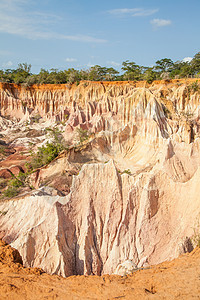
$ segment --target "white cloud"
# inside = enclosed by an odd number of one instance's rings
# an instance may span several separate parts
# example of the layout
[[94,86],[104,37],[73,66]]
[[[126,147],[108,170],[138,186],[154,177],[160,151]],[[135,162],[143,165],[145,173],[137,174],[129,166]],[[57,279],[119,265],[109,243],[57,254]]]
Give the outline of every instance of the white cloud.
[[186,57],[181,61],[186,62],[192,62],[190,61],[194,58],[190,57]]
[[13,66],[13,65],[12,61],[8,61],[8,62],[2,64],[3,69],[4,68],[8,68],[12,66]]
[[102,43],[106,43],[107,41],[104,39],[95,38],[90,36],[84,35],[72,35],[74,36],[69,35],[57,34],[53,34],[50,36],[58,39],[65,39],[73,41],[86,42]]
[[34,40],[39,39],[64,39],[74,41],[84,42],[99,43],[103,43],[107,41],[86,35],[79,35],[81,34],[73,35],[61,34],[50,30],[50,25],[54,25],[58,23],[58,22],[62,22],[62,18],[56,15],[35,11],[31,11],[31,8],[29,6],[32,2],[29,0],[0,0],[0,32],[11,34]]
[[172,21],[171,20],[161,19],[154,19],[150,21],[151,24],[157,28],[160,27],[168,26],[172,24]]
[[75,62],[77,62],[77,59],[73,58],[66,58],[65,61],[70,63]]
[[156,9],[151,9],[135,8],[122,8],[120,9],[115,9],[108,11],[111,14],[121,16],[125,15],[129,15],[134,17],[138,17],[149,16],[154,14],[160,10]]
[[109,61],[106,63],[112,66],[117,67],[121,66],[121,64],[117,62],[113,61]]

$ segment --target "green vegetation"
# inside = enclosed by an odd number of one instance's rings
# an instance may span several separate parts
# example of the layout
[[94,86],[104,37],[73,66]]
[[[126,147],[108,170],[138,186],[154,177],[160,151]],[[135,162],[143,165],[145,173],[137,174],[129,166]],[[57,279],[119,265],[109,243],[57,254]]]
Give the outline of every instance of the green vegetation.
[[1,181],[1,184],[0,189],[7,187],[2,193],[1,199],[2,198],[11,198],[17,196],[20,192],[23,187],[27,187],[31,188],[29,182],[29,177],[27,177],[31,174],[27,173],[19,172],[18,176],[14,176],[9,180],[5,180]]
[[87,130],[80,129],[82,128],[77,128],[77,130],[79,142],[81,144],[85,141],[89,139],[90,135],[89,137],[89,134]]
[[41,167],[49,163],[57,157],[61,151],[67,149],[67,145],[65,145],[64,139],[61,132],[56,128],[55,129],[47,128],[46,130],[49,134],[52,139],[52,142],[48,142],[43,146],[38,148],[38,151],[34,154],[31,150],[31,155],[32,157],[30,163],[28,163],[29,170],[33,170]]
[[38,114],[34,116],[31,118],[31,123],[39,123],[39,121],[41,118],[42,117]]
[[198,52],[190,62],[180,61],[173,62],[170,58],[164,58],[156,61],[154,66],[148,67],[137,65],[135,62],[126,60],[127,61],[122,62],[122,74],[118,71],[111,67],[104,67],[97,65],[85,70],[78,70],[71,68],[64,70],[60,70],[53,68],[49,70],[46,70],[42,68],[38,74],[31,73],[31,65],[26,63],[19,64],[17,69],[10,69],[0,70],[0,81],[3,82],[22,84],[26,86],[30,86],[34,84],[62,84],[66,83],[71,84],[75,82],[78,86],[81,80],[101,81],[132,80],[147,80],[148,84],[154,80],[179,78],[200,77],[200,52]]
[[0,146],[0,154],[5,155],[5,146],[1,145]]
[[[31,162],[27,163],[27,167],[28,171],[26,173],[20,172],[17,177],[13,175],[11,179],[6,179],[0,178],[1,199],[7,198],[11,198],[16,196],[25,188],[34,189],[30,184],[30,176],[36,169],[41,167],[49,163],[57,157],[60,153],[62,151],[68,148],[64,141],[62,134],[58,128],[47,128],[46,130],[49,135],[51,142],[47,142],[44,146],[38,148],[37,152],[35,154],[31,149]],[[30,147],[34,146],[30,143]]]
[[188,87],[188,92],[190,95],[191,92],[196,93],[194,92],[199,92],[200,90],[200,86],[198,82],[199,81],[196,81],[194,82],[189,85],[188,85],[187,89]]
[[11,198],[17,196],[19,193],[19,189],[15,187],[10,187],[10,186],[2,193],[2,197],[5,198],[5,197],[7,198]]
[[3,178],[0,178],[0,189],[2,189],[6,187],[7,185],[7,180]]
[[39,168],[51,162],[51,161],[57,157],[60,152],[59,149],[56,144],[47,142],[47,143],[45,146],[39,147],[37,153],[33,154],[32,153],[32,158],[30,163],[29,164],[29,165],[32,170],[35,169]]
[[128,169],[124,170],[121,174],[122,176],[122,174],[126,174],[131,175],[131,173],[130,169]]
[[121,175],[126,174],[131,175],[132,174],[130,169],[126,169],[123,171],[118,170],[118,173]]

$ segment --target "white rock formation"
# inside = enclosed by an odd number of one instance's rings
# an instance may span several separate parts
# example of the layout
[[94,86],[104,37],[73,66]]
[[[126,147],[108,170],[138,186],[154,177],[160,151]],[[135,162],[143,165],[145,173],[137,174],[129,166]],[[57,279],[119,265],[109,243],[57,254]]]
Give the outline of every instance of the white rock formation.
[[[40,176],[44,178],[51,175],[56,176],[73,163],[85,163],[78,175],[74,176],[70,192],[66,197],[60,197],[49,189],[42,189],[20,198],[0,203],[0,237],[18,249],[26,266],[37,266],[52,274],[67,276],[75,274],[99,274],[113,273],[120,264],[126,268],[122,263],[130,260],[140,267],[157,263],[177,257],[186,247],[196,225],[200,212],[200,149],[198,108],[199,104],[199,95],[195,94],[189,100],[186,96],[185,87],[158,87],[152,86],[148,89],[135,87],[130,84],[112,86],[100,83],[84,88],[83,83],[78,87],[64,88],[58,92],[51,90],[35,90],[32,96],[26,91],[21,98],[26,99],[30,109],[38,110],[44,119],[55,121],[57,118],[62,121],[67,110],[70,118],[66,121],[65,136],[66,140],[73,141],[76,126],[86,128],[97,135],[89,141],[87,150],[77,152],[73,149],[68,155],[40,171]],[[28,117],[28,113],[23,111],[22,104],[19,99],[3,90],[0,94],[1,106],[1,113],[6,115],[12,108],[16,109],[18,118]],[[195,111],[192,120],[188,120],[180,112]],[[171,119],[166,116],[165,108],[170,107]]]
[[164,171],[159,171],[155,174],[149,173],[139,175],[137,179],[127,174],[119,175],[112,160],[110,163],[85,165],[78,176],[74,177],[70,194],[65,197],[53,196],[42,191],[36,193],[19,200],[13,200],[0,204],[0,211],[8,213],[0,217],[1,236],[14,247],[18,249],[26,266],[37,266],[52,274],[56,273],[65,276],[76,274],[94,274],[113,273],[119,263],[131,259],[138,265],[146,256],[149,264],[155,264],[179,255],[179,242],[192,235],[196,219],[200,212],[199,199],[200,187],[199,183],[200,169],[198,169],[192,178],[186,183],[174,182]]

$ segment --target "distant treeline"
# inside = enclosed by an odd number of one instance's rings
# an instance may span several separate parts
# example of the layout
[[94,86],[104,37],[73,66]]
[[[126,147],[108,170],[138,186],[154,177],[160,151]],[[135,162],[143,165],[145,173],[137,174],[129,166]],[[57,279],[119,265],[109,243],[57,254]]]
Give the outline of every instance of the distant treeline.
[[56,69],[47,70],[43,69],[40,70],[39,74],[35,74],[31,73],[31,65],[26,63],[20,63],[17,69],[12,69],[0,70],[0,81],[3,82],[22,84],[29,86],[35,84],[58,84],[80,82],[81,80],[100,81],[125,81],[129,80],[134,81],[145,80],[150,83],[155,80],[181,78],[196,77],[200,77],[200,52],[198,52],[191,61],[178,61],[174,62],[170,59],[166,58],[156,61],[155,65],[151,67],[138,66],[135,62],[126,61],[122,63],[122,74],[112,67],[104,67],[97,65],[85,70],[78,70],[71,68],[63,71]]

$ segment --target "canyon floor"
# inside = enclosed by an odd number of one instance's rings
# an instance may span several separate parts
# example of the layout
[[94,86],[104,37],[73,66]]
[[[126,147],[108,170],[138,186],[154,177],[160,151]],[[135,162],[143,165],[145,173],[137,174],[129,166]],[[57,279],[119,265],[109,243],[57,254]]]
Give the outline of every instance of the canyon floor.
[[114,299],[182,299],[188,300],[190,299],[200,299],[200,248],[197,248],[189,254],[185,254],[174,260],[157,265],[145,270],[139,270],[132,274],[125,276],[112,275],[96,276],[74,276],[66,278],[60,277],[56,275],[49,275],[45,273],[40,269],[34,268],[24,268],[21,264],[21,258],[18,252],[3,242],[0,242],[0,299],[18,300],[25,299],[35,300],[44,299],[61,299],[65,300],[86,299],[101,299],[103,300]]

